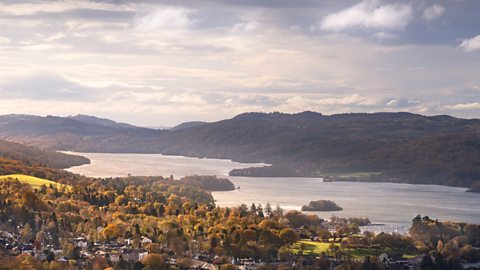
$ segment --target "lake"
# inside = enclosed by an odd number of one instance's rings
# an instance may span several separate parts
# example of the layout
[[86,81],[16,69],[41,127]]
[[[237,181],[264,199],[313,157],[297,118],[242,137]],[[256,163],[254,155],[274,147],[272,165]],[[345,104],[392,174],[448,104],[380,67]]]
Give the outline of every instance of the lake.
[[91,164],[87,164],[70,168],[67,171],[93,177],[120,177],[129,175],[144,176],[163,176],[168,177],[172,175],[177,179],[181,178],[188,175],[220,175],[224,176],[228,175],[229,171],[235,168],[246,168],[256,166],[263,166],[268,165],[260,163],[246,164],[219,159],[208,159],[192,158],[180,156],[167,156],[159,154],[120,154],[98,153],[79,153],[66,151],[63,153],[85,156],[91,160]]
[[[249,205],[253,203],[265,205],[268,201],[273,207],[278,205],[287,210],[300,210],[301,206],[313,200],[325,199],[334,201],[345,210],[336,212],[312,212],[326,219],[334,215],[342,217],[369,217],[373,223],[382,225],[369,226],[368,230],[405,233],[409,228],[412,218],[418,214],[427,215],[433,219],[458,221],[480,224],[480,193],[467,193],[465,188],[460,188],[432,185],[418,185],[387,183],[323,182],[321,178],[272,178],[250,177],[227,177],[241,189],[227,192],[212,192],[217,204],[221,206],[237,206],[243,203]],[[102,177],[134,175],[169,176],[173,174],[177,179],[192,174],[226,176],[231,169],[266,165],[264,164],[248,164],[233,162],[228,160],[191,158],[176,156],[167,156],[156,154],[115,154],[93,153],[72,153],[85,156],[91,160],[91,164],[74,167],[67,169],[72,172],[94,177]]]

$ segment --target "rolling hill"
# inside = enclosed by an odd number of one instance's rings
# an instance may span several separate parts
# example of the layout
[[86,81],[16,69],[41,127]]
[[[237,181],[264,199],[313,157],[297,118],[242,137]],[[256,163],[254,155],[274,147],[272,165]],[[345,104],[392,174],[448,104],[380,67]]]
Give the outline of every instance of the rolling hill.
[[23,183],[29,184],[32,188],[36,189],[40,189],[43,185],[47,186],[47,187],[51,185],[54,186],[66,188],[71,188],[71,186],[62,184],[52,181],[45,179],[39,178],[37,177],[20,174],[12,174],[10,175],[6,175],[0,176],[0,181],[13,181],[17,180]]

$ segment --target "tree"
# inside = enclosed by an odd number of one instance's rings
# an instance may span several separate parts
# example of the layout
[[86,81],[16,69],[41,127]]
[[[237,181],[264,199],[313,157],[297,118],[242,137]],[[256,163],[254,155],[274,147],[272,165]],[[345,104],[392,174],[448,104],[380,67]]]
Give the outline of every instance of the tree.
[[116,223],[109,223],[106,228],[104,228],[103,232],[107,240],[115,239],[123,235],[123,231],[121,227]]
[[44,231],[38,231],[35,238],[39,243],[43,243],[44,240],[46,236]]
[[468,262],[473,262],[471,263],[478,261],[480,258],[480,251],[479,251],[472,246],[472,245],[469,244],[460,249],[460,257]]
[[21,231],[22,240],[23,242],[27,242],[31,240],[33,237],[33,233],[32,231],[29,223],[27,223]]
[[256,203],[252,203],[251,207],[250,208],[250,212],[254,214],[257,212],[257,208],[255,204]]
[[35,193],[31,190],[26,190],[28,191],[23,192],[23,202],[22,202],[25,207],[39,211],[42,211],[47,209],[47,207],[43,201],[39,199]]
[[435,259],[436,269],[439,270],[447,270],[448,268],[448,267],[442,254],[443,253],[437,252],[434,255]]
[[318,237],[324,241],[328,241],[331,236],[331,233],[326,229],[322,229],[318,231]]
[[115,265],[114,269],[117,270],[121,270],[128,269],[127,266],[128,266],[124,259],[122,255],[120,255],[119,260]]
[[330,260],[325,252],[322,252],[318,261],[318,265],[321,270],[327,270],[331,269],[331,264]]
[[149,267],[153,270],[165,270],[170,268],[166,262],[166,256],[164,255],[154,254],[150,254],[143,258],[141,262],[145,265]]
[[281,205],[277,204],[275,209],[273,213],[276,216],[282,216],[284,211],[280,206]]
[[442,240],[438,240],[437,245],[437,250],[439,253],[442,252],[442,251],[444,247],[443,241]]
[[80,259],[80,248],[70,243],[70,244],[67,245],[66,252],[66,256],[71,259],[77,260]]
[[373,262],[370,256],[365,256],[365,257],[360,268],[362,270],[378,270],[382,269],[375,261],[374,259]]
[[48,262],[56,261],[55,260],[55,256],[53,252],[51,251],[50,251],[47,256],[46,258]]
[[269,215],[270,217],[270,215],[272,212],[272,208],[270,203],[268,201],[265,206],[265,211],[268,217]]
[[291,245],[299,240],[299,237],[298,233],[294,230],[290,228],[285,228],[281,230],[279,234],[280,239],[281,239],[288,244]]
[[293,210],[286,213],[285,216],[288,220],[290,225],[296,228],[298,228],[300,227],[308,224],[308,216],[299,211]]
[[[467,238],[468,243],[472,245],[479,245],[480,243],[480,225],[477,225],[467,224],[464,228],[465,235]],[[478,182],[479,184],[480,182],[480,181]]]
[[128,201],[128,198],[124,195],[119,195],[121,196],[117,196],[115,200],[116,203],[120,205],[126,205]]
[[277,257],[279,261],[287,261],[291,260],[294,256],[294,255],[290,249],[291,248],[285,247],[284,246],[280,248],[277,253]]
[[243,235],[246,241],[256,241],[257,237],[257,234],[255,230],[249,229],[247,229],[243,231]]
[[423,270],[435,270],[435,266],[433,261],[430,255],[427,254],[423,256],[422,261],[420,265],[420,269]]

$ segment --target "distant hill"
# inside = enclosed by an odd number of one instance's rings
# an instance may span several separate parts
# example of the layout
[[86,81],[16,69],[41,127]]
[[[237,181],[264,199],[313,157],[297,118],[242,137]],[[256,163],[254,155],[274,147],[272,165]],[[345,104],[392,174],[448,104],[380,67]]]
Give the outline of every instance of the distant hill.
[[42,149],[53,150],[64,150],[98,152],[108,152],[157,153],[160,151],[153,147],[154,141],[165,131],[145,128],[115,122],[110,120],[87,116],[62,117],[52,116],[45,117],[8,115],[9,116],[0,116],[0,139],[12,140],[23,144],[36,146]]
[[112,124],[104,124],[109,120],[93,121],[90,117],[81,119],[58,117],[15,116],[0,116],[0,137],[42,147],[46,149],[103,152],[157,153],[198,157],[225,158],[243,162],[262,162],[274,165],[270,167],[235,171],[240,175],[291,176],[359,175],[352,180],[385,181],[453,185],[467,187],[480,178],[480,120],[461,119],[448,116],[426,116],[408,113],[361,113],[326,115],[314,112],[303,112],[295,114],[271,113],[245,113],[231,119],[210,123],[187,124],[168,130],[159,130]]
[[202,126],[206,124],[207,124],[207,122],[197,121],[191,121],[189,122],[185,122],[180,124],[176,126],[171,128],[170,130],[173,131],[177,131],[192,128]]
[[84,115],[77,115],[75,116],[70,116],[69,118],[88,124],[98,125],[100,126],[116,128],[135,128],[137,127],[129,124],[116,122],[108,119],[100,118],[92,116]]

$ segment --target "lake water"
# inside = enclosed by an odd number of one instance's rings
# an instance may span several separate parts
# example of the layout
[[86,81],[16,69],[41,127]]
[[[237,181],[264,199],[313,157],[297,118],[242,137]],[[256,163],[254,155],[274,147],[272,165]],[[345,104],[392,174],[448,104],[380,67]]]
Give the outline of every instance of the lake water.
[[[325,199],[334,201],[345,210],[336,212],[312,212],[325,219],[334,215],[342,217],[369,217],[372,222],[384,225],[369,226],[368,230],[406,233],[411,223],[411,219],[418,214],[427,215],[434,219],[466,222],[480,224],[480,193],[467,193],[465,188],[460,188],[432,185],[419,185],[384,183],[324,182],[318,178],[288,178],[228,177],[240,190],[221,192],[212,192],[218,206],[237,206],[243,203],[249,205],[253,203],[265,205],[268,201],[273,207],[278,204],[284,209],[288,210],[292,209],[300,210],[301,206],[313,200]],[[230,169],[259,166],[264,164],[244,164],[225,160],[189,158],[185,157],[144,154],[114,154],[92,153],[77,153],[90,159],[92,163],[67,169],[72,172],[95,177],[101,177],[135,175],[154,175],[168,176],[172,174],[177,178],[192,174],[227,176]]]
[[172,175],[177,179],[181,178],[188,175],[228,175],[229,171],[235,168],[246,168],[256,166],[264,166],[267,164],[258,163],[250,164],[246,164],[219,159],[208,159],[192,158],[180,156],[167,156],[159,154],[119,154],[97,153],[85,153],[65,152],[63,153],[85,156],[91,160],[91,164],[87,164],[70,168],[67,171],[93,177],[120,177],[129,175],[144,176],[161,176],[168,177]]

